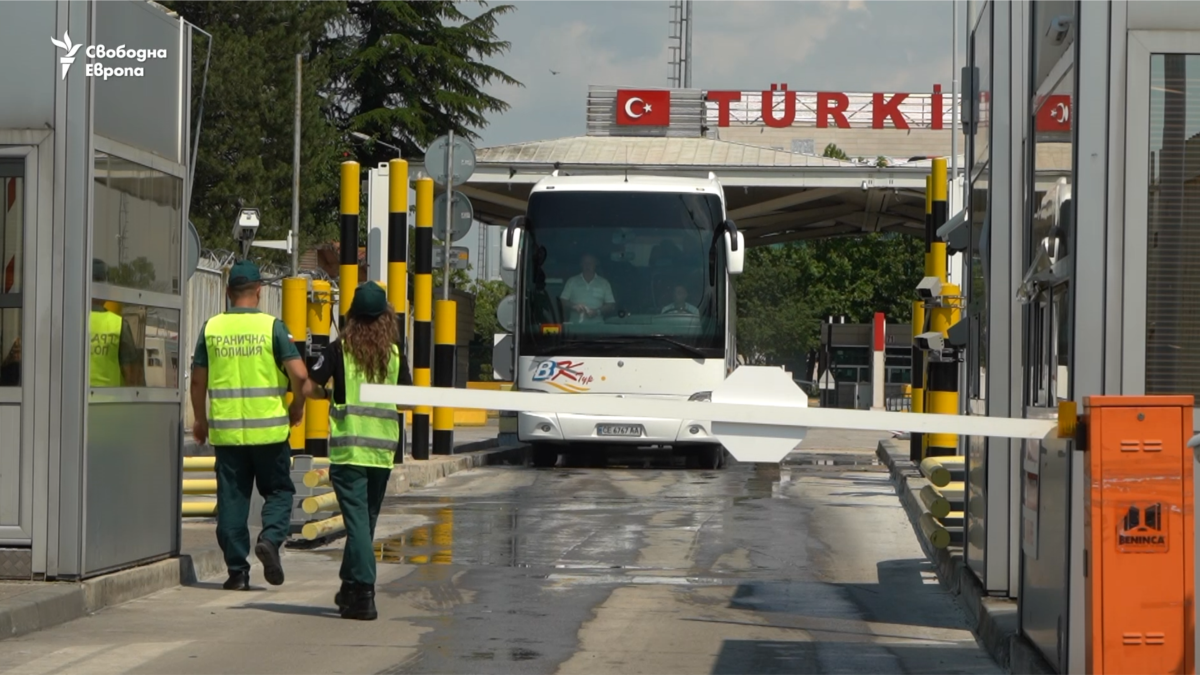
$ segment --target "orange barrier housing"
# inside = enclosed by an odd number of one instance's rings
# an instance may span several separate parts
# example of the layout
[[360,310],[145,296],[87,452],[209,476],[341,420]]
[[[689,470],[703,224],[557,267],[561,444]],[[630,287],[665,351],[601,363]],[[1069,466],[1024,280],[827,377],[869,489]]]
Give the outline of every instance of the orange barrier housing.
[[1193,396],[1096,396],[1085,398],[1086,432],[1085,486],[1086,672],[1098,674],[1131,673],[1194,674],[1193,459],[1186,445],[1193,433]]

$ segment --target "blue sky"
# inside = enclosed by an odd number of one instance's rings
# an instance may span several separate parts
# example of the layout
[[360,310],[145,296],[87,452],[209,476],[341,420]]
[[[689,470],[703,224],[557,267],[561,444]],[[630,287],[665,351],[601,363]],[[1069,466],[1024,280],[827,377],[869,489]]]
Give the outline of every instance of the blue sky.
[[[807,2],[780,2],[696,0],[693,10],[693,87],[705,89],[766,90],[771,83],[786,83],[791,90],[878,91],[928,92],[938,82],[948,94],[951,81],[951,3],[947,1]],[[494,116],[489,126],[481,130],[480,147],[584,134],[587,85],[668,86],[670,4],[666,1],[585,1],[541,0],[513,2],[517,10],[500,19],[497,35],[513,44],[509,52],[491,62],[524,84],[523,88],[492,86],[489,91],[513,106],[506,114]],[[965,23],[966,2],[959,2],[959,25]]]

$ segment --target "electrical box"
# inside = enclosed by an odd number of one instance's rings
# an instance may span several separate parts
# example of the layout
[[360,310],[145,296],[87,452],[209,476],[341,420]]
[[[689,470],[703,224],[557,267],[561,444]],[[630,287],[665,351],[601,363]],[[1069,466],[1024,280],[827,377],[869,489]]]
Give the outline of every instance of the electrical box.
[[1128,673],[1194,673],[1193,459],[1185,444],[1192,435],[1193,396],[1098,396],[1085,398],[1086,432],[1085,451],[1085,544],[1087,672],[1097,674]]

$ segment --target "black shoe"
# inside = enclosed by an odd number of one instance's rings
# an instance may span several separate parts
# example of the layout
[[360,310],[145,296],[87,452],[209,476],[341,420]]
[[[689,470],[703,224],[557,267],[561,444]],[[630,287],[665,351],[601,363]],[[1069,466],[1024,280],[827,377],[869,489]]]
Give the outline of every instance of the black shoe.
[[269,584],[277,586],[284,583],[284,573],[282,568],[278,549],[275,545],[268,541],[260,538],[255,546],[255,554],[262,563],[264,568],[264,577]]
[[229,577],[223,585],[224,590],[250,590],[249,577],[249,573],[245,571],[237,571],[235,572],[230,572]]
[[335,596],[335,603],[341,613],[349,607],[349,600],[351,596],[353,584],[343,581],[339,590]]
[[371,621],[378,617],[374,601],[374,586],[355,584],[346,599],[348,606],[341,611],[341,617],[347,619]]

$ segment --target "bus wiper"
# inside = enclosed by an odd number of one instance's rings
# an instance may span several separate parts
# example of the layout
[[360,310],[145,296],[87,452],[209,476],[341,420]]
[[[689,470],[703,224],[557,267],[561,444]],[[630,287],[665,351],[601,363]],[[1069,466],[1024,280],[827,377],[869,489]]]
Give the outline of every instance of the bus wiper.
[[661,341],[670,344],[687,353],[697,358],[706,358],[706,354],[697,348],[677,340],[669,336],[661,334],[650,334],[652,335],[636,336],[642,338],[646,338]]
[[617,346],[633,344],[649,341],[660,341],[671,345],[693,357],[703,359],[709,356],[702,351],[666,335],[658,334],[643,335],[612,336],[592,338],[581,340],[567,340],[564,345],[588,347],[599,346]]

